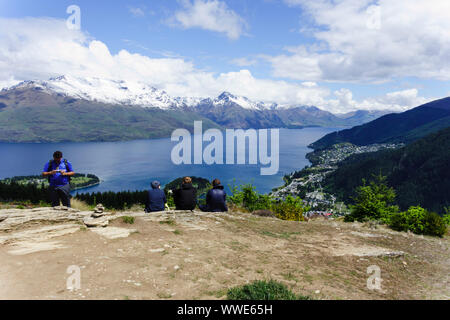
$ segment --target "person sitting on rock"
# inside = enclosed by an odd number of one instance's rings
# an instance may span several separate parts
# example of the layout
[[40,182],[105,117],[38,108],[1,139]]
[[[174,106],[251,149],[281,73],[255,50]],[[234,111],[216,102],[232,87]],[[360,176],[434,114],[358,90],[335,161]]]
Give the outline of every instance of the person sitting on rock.
[[189,177],[184,177],[182,184],[180,189],[173,190],[173,194],[176,210],[189,210],[193,211],[197,204],[197,189],[193,187],[192,183],[192,179]]
[[148,191],[148,194],[146,204],[145,212],[149,213],[152,212],[157,212],[164,211],[165,207],[165,205],[167,202],[166,196],[163,190],[160,189],[160,183],[159,181],[155,181],[151,183],[151,185],[152,189]]
[[56,151],[53,155],[53,160],[51,160],[45,164],[42,175],[48,178],[49,184],[49,190],[52,207],[58,207],[60,204],[60,199],[64,207],[71,208],[70,199],[71,198],[70,191],[70,180],[75,174],[75,173],[70,162],[69,163],[66,159],[62,159],[63,155],[61,151]]
[[206,205],[199,206],[201,210],[207,212],[227,212],[228,208],[226,202],[226,193],[219,179],[215,179],[212,183],[213,187],[207,194],[206,199]]

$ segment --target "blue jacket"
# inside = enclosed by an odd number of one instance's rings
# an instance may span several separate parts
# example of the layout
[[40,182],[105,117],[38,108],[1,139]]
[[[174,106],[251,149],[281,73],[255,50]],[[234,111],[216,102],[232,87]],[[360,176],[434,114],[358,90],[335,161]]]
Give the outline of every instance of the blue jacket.
[[224,212],[228,211],[227,205],[226,202],[226,194],[223,186],[219,185],[220,186],[216,186],[207,193],[206,199],[207,207],[207,211],[212,212]]
[[[50,161],[45,164],[43,172],[49,172],[57,169],[61,170],[65,170],[67,172],[73,172],[73,169],[71,163],[67,161],[67,167],[66,167],[64,159],[62,159],[59,164],[59,166],[53,159],[51,168],[49,167],[50,165]],[[57,187],[61,187],[66,185],[70,183],[70,180],[68,176],[62,176],[61,173],[57,173],[54,175],[50,176],[49,183],[50,181],[50,186]]]
[[153,189],[148,191],[148,195],[147,200],[145,212],[155,212],[164,211],[165,209],[165,203],[167,202],[165,194],[163,190],[159,189]]

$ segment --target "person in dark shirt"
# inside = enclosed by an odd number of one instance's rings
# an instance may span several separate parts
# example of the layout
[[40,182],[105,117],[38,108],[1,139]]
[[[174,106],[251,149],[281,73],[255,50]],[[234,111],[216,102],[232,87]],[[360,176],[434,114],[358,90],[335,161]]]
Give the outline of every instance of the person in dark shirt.
[[226,202],[226,194],[222,185],[219,179],[215,179],[212,183],[213,187],[207,194],[206,199],[206,205],[200,206],[200,210],[207,212],[227,212],[228,208]]
[[163,190],[160,189],[160,182],[156,181],[155,181],[151,183],[151,185],[152,189],[148,191],[148,195],[146,205],[145,212],[149,213],[150,212],[155,212],[164,211],[165,207],[165,205],[167,202],[166,196]]
[[56,151],[53,155],[53,159],[46,163],[42,174],[44,177],[48,177],[49,183],[49,189],[52,206],[56,207],[60,205],[60,201],[62,202],[63,206],[70,207],[70,177],[75,176],[71,163],[65,159],[63,160],[63,155],[61,151]]
[[176,206],[176,210],[194,210],[197,204],[197,189],[194,188],[192,184],[192,179],[189,177],[185,177],[182,184],[180,189],[173,190],[173,194],[174,200]]

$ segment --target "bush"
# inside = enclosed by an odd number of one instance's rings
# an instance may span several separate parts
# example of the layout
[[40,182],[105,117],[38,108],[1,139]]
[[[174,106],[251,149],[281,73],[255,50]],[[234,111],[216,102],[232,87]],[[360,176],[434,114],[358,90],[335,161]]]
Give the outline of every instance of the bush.
[[445,214],[443,215],[443,219],[444,223],[448,226],[450,225],[450,207],[445,207],[444,210],[445,210]]
[[271,210],[275,213],[276,217],[283,220],[296,221],[304,221],[304,217],[303,214],[305,210],[305,207],[302,200],[298,197],[287,196],[285,200],[275,203],[271,206]]
[[346,216],[345,221],[350,222],[356,220],[361,222],[369,220],[380,220],[383,222],[388,224],[392,215],[398,212],[398,207],[393,205],[395,198],[395,190],[387,186],[385,182],[386,178],[380,175],[379,176],[375,176],[373,181],[371,181],[369,185],[366,185],[365,180],[363,180],[363,185],[356,189],[355,205],[351,206],[351,211],[350,215]]
[[448,226],[450,226],[450,214],[445,214],[447,215],[444,215],[442,219],[443,219],[444,223]]
[[442,237],[446,232],[447,227],[444,221],[440,216],[433,212],[429,212],[425,209],[418,206],[416,207],[410,207],[407,211],[403,212],[396,213],[392,215],[390,221],[389,226],[393,229],[397,231],[410,231],[416,234],[421,234]]
[[276,201],[271,196],[259,194],[251,184],[247,184],[240,187],[235,186],[229,186],[232,191],[232,195],[227,200],[235,206],[243,208],[251,212],[260,211],[272,211],[276,217],[283,220],[298,221],[304,221],[303,213],[309,209],[305,206],[301,198],[297,197],[288,196],[283,200]]
[[285,285],[280,283],[273,280],[267,281],[255,281],[250,284],[245,285],[229,289],[227,293],[227,299],[230,300],[309,300],[310,297],[298,296],[289,290]]
[[228,198],[228,202],[234,205],[234,206],[243,208],[251,212],[258,210],[269,210],[274,200],[268,195],[262,195],[257,192],[255,187],[251,184],[247,184],[239,187],[235,185],[230,186],[231,194]]
[[425,218],[425,233],[423,234],[434,236],[442,237],[446,234],[447,230],[447,226],[445,222],[441,216],[434,212],[428,212],[428,213]]

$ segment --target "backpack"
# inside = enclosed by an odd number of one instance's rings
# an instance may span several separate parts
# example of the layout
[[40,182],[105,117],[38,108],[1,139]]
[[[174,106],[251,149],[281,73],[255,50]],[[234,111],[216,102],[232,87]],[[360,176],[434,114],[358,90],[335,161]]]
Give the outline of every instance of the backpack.
[[[53,164],[54,160],[53,159],[49,161],[48,171],[52,171]],[[66,167],[66,171],[68,167],[68,161],[65,159],[63,160]],[[71,176],[68,177],[69,183],[71,182]],[[51,176],[48,176],[48,181],[50,184],[50,180]]]

